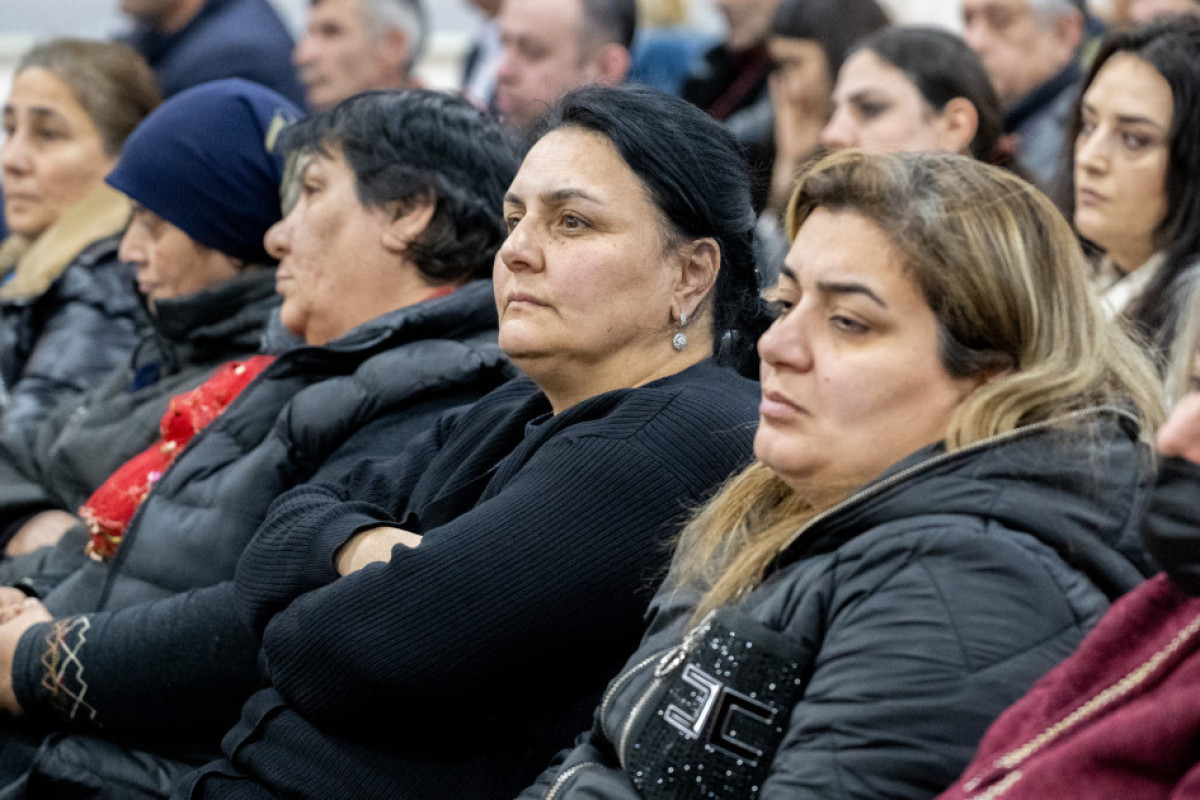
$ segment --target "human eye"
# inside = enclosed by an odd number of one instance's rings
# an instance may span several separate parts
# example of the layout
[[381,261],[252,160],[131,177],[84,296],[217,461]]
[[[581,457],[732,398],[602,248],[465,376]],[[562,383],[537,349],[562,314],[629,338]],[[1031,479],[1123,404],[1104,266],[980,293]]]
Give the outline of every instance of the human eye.
[[858,115],[861,120],[866,121],[874,120],[881,116],[891,107],[886,103],[879,101],[860,101],[855,106]]
[[518,48],[520,52],[528,61],[535,62],[545,59],[549,54],[549,48],[542,44],[526,40],[519,43]]
[[1012,9],[996,6],[989,6],[984,13],[984,17],[989,27],[998,32],[1002,32],[1011,26],[1015,21],[1016,15]]
[[521,215],[517,213],[509,213],[504,215],[503,221],[505,228],[507,234],[511,234],[517,226],[521,219]]
[[1122,144],[1126,150],[1133,152],[1137,152],[1147,147],[1150,143],[1150,139],[1148,136],[1134,132],[1124,132],[1121,136]]
[[782,319],[795,307],[796,299],[793,293],[777,286],[765,293],[764,298],[768,312],[773,319]]
[[35,139],[45,142],[53,142],[65,138],[64,132],[54,125],[41,124],[34,127],[32,132]]
[[834,329],[844,333],[854,335],[866,333],[871,329],[868,326],[848,316],[840,314],[835,314],[830,317],[830,323]]
[[1079,136],[1089,136],[1096,130],[1096,122],[1091,117],[1084,117],[1080,119],[1079,130]]
[[789,312],[794,308],[794,302],[781,298],[768,298],[766,301],[767,308],[772,318],[777,320],[786,317]]
[[131,215],[131,226],[138,226],[147,235],[153,239],[157,237],[161,230],[161,219],[147,209],[139,206],[135,207]]
[[562,215],[561,222],[563,228],[569,231],[577,231],[582,230],[588,226],[585,220],[577,215],[569,212]]

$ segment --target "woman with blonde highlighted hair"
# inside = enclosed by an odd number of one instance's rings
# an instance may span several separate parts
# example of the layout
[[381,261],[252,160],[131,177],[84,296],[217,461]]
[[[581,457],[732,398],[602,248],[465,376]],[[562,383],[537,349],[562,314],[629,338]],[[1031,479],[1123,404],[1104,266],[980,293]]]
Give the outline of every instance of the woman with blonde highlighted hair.
[[1073,648],[1117,596],[1136,585],[1148,570],[1135,536],[1150,459],[1147,439],[1162,411],[1153,366],[1119,327],[1109,325],[1088,287],[1088,269],[1067,222],[1038,191],[1006,171],[955,154],[871,154],[849,151],[827,157],[807,170],[788,208],[792,245],[775,299],[780,315],[759,343],[763,392],[754,463],[730,482],[686,527],[641,647],[607,690],[590,735],[522,797],[927,798],[952,783],[992,718]]

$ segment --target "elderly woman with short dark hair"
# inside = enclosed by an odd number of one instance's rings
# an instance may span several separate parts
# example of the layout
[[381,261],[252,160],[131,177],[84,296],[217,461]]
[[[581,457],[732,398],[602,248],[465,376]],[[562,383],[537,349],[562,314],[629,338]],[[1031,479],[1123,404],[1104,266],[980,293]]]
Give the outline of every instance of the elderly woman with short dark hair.
[[[0,769],[32,768],[29,781],[54,780],[58,797],[86,795],[96,786],[136,786],[146,794],[166,794],[172,777],[215,755],[218,733],[232,724],[245,697],[259,685],[256,637],[236,615],[232,579],[239,556],[276,496],[311,479],[338,480],[363,460],[393,454],[450,408],[475,400],[512,375],[496,344],[496,317],[488,275],[503,234],[499,202],[518,162],[515,149],[499,126],[463,100],[427,91],[358,94],[329,112],[284,129],[280,146],[300,163],[296,205],[266,233],[266,249],[279,260],[280,321],[295,339],[272,359],[260,356],[232,366],[244,381],[216,399],[225,408],[179,448],[169,438],[196,405],[176,396],[163,423],[164,444],[176,457],[156,475],[117,473],[84,504],[89,520],[105,523],[90,541],[93,558],[44,592],[44,604],[23,604],[17,617],[0,627],[0,694],[3,711],[30,719],[30,727],[11,727],[8,754],[20,753],[22,744],[42,747],[36,760],[6,754]],[[158,112],[167,131],[187,130],[173,112],[214,120],[240,107],[245,94],[269,91],[240,80],[199,86],[170,98]],[[135,224],[142,247],[191,247],[172,231],[167,203]],[[120,167],[111,180],[148,204],[160,185],[142,163]],[[239,156],[214,135],[196,142],[236,170]],[[138,504],[110,526],[130,485]],[[91,737],[60,735],[41,746],[46,729],[87,731]],[[90,767],[63,767],[68,753],[85,752]],[[157,291],[167,270],[146,279]],[[139,453],[157,458],[163,445]],[[216,388],[218,375],[199,389]]]

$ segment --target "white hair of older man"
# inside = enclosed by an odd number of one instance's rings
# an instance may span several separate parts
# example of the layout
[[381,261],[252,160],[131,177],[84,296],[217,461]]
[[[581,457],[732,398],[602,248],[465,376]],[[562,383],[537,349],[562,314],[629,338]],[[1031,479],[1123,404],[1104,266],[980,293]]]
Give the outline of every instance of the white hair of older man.
[[404,32],[408,46],[406,69],[411,69],[423,52],[428,32],[428,18],[420,0],[362,0],[362,11],[369,23],[368,27],[378,36],[390,29],[399,29]]

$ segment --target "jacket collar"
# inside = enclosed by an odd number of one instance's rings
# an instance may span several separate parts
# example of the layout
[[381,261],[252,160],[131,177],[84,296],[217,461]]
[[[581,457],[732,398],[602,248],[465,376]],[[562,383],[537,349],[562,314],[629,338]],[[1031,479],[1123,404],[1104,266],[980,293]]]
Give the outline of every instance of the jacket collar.
[[491,280],[476,280],[465,285],[450,294],[423,301],[391,311],[362,324],[342,336],[319,347],[300,347],[299,351],[310,352],[328,351],[336,353],[351,352],[394,346],[402,342],[436,338],[456,339],[472,333],[496,329],[498,322]]
[[1005,119],[1005,131],[1010,132],[1018,129],[1027,120],[1052,103],[1055,98],[1081,81],[1083,76],[1078,64],[1073,58],[1064,68],[1043,84],[1015,103],[1007,113]]
[[32,242],[18,236],[10,236],[0,247],[0,275],[11,272],[11,276],[0,288],[0,298],[8,300],[41,296],[81,252],[94,242],[111,237],[121,232],[128,223],[131,207],[129,200],[118,191],[102,184],[69,209],[39,237]]
[[138,23],[127,38],[127,42],[142,55],[152,67],[181,40],[189,36],[194,28],[207,18],[220,13],[235,0],[207,0],[203,7],[182,28],[170,33],[165,33],[144,23]]
[[[1133,561],[1141,571],[1149,567],[1138,555],[1137,532],[1153,455],[1139,439],[1136,418],[1124,409],[1108,406],[1085,409],[991,437],[950,453],[940,443],[926,447],[894,465],[884,475],[802,526],[786,545],[776,567],[808,555],[835,550],[854,537],[878,525],[933,513],[983,515],[1011,529],[1027,532],[1062,553],[1070,553],[1072,562],[1095,562],[1081,566],[1100,584],[1121,582],[1112,573]],[[1122,566],[1108,563],[1115,551],[1124,553]]]

